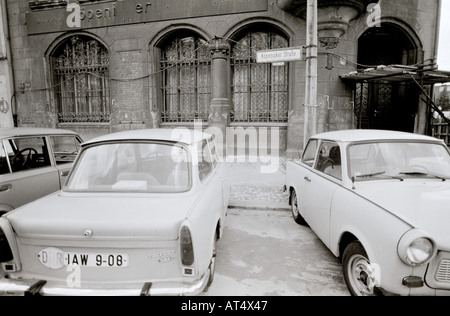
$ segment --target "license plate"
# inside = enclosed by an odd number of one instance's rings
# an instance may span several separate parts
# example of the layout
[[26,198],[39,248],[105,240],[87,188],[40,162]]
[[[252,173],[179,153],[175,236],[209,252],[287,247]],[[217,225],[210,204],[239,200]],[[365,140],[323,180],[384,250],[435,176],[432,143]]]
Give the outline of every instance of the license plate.
[[123,268],[128,266],[129,262],[127,254],[93,253],[64,252],[63,257],[65,267],[66,266],[75,265],[89,267],[112,267]]

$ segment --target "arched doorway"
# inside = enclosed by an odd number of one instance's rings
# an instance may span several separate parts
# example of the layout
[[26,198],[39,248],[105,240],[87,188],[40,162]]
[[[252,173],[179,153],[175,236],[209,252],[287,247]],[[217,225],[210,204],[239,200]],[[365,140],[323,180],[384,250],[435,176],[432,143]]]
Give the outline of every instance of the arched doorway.
[[[355,110],[359,129],[383,129],[413,132],[419,101],[419,88],[413,83],[397,81],[387,77],[380,80],[356,83]],[[417,45],[405,30],[396,24],[384,23],[379,27],[370,28],[358,39],[358,64],[359,70],[376,67],[380,65],[416,65],[419,59],[419,50]]]

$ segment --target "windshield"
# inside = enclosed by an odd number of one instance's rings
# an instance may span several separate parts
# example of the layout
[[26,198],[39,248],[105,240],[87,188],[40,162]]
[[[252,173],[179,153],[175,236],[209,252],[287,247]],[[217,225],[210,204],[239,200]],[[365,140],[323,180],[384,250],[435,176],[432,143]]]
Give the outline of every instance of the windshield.
[[413,177],[426,177],[442,179],[450,179],[450,158],[449,153],[445,146],[439,144],[414,142],[382,142],[378,143],[371,143],[352,145],[349,149],[349,167],[350,177],[355,181],[361,181],[384,178],[392,178],[402,180]]
[[113,192],[136,192],[167,193],[187,191],[190,187],[190,177],[189,158],[187,150],[179,145],[168,143],[142,142],[122,142],[124,143],[103,144],[87,148],[83,150],[65,187],[65,191]]

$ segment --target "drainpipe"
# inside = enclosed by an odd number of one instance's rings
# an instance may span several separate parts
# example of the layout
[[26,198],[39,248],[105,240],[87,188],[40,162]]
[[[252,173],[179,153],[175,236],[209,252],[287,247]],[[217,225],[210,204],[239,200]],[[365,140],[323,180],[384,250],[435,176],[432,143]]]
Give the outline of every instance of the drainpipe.
[[[5,40],[6,58],[8,75],[7,73],[9,84],[9,91],[11,96],[10,103],[12,115],[12,119],[14,126],[17,126],[17,103],[15,97],[15,87],[14,74],[12,60],[12,56],[10,42],[10,36],[6,0],[1,0],[0,6],[1,5],[2,18]],[[14,107],[13,104],[13,99],[14,101]]]
[[436,26],[435,43],[434,48],[433,63],[437,65],[438,55],[439,42],[440,32],[441,14],[442,4],[442,0],[438,0],[437,11]]

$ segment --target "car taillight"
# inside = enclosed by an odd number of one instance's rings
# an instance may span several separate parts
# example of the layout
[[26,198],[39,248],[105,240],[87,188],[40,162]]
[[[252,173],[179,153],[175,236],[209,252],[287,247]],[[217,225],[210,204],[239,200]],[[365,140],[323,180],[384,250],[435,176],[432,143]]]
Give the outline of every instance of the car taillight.
[[13,260],[13,256],[11,248],[4,232],[1,227],[0,230],[0,262],[7,262]]
[[182,264],[188,266],[193,264],[194,260],[194,253],[192,240],[190,231],[188,227],[184,225],[181,229],[180,234],[180,244],[181,252]]

